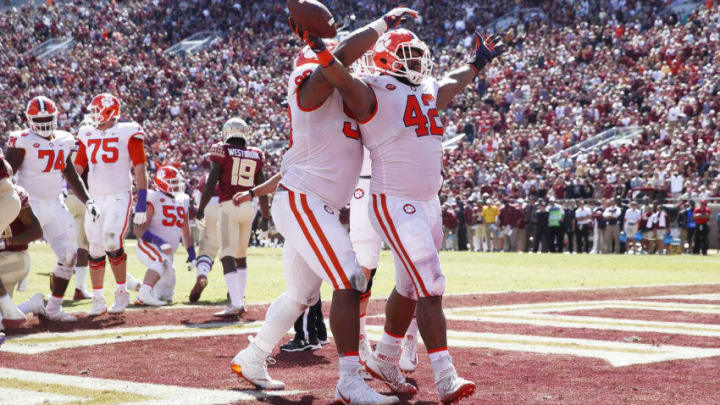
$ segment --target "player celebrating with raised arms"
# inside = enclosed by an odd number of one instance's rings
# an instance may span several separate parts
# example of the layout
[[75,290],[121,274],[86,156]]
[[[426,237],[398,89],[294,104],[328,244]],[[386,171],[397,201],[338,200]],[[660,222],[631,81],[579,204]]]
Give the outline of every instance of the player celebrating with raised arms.
[[88,169],[88,190],[102,211],[100,220],[94,221],[86,216],[85,227],[89,245],[89,263],[91,279],[93,287],[93,300],[89,315],[98,316],[108,312],[103,291],[106,258],[107,254],[116,282],[115,301],[108,313],[115,314],[123,313],[129,304],[129,295],[126,284],[127,277],[126,262],[127,257],[123,247],[123,242],[128,228],[132,199],[132,187],[131,168],[135,175],[138,199],[133,220],[136,225],[146,223],[147,191],[148,186],[144,145],[145,130],[138,124],[131,121],[120,121],[120,100],[113,95],[104,92],[94,98],[88,107],[89,114],[85,116],[87,124],[81,126],[78,131],[80,145],[75,160],[75,165],[80,173]]
[[466,65],[452,71],[439,81],[431,77],[432,65],[429,48],[412,32],[402,29],[388,32],[378,39],[373,50],[374,74],[364,75],[360,78],[350,75],[341,63],[337,63],[322,41],[303,31],[303,38],[323,62],[321,72],[342,95],[345,103],[359,123],[364,145],[370,150],[373,174],[370,189],[372,199],[369,214],[374,227],[393,251],[396,265],[396,286],[387,302],[385,331],[374,353],[365,364],[367,372],[396,391],[404,391],[407,384],[398,367],[401,350],[401,341],[411,321],[417,305],[417,323],[430,357],[436,386],[442,403],[451,403],[474,393],[475,384],[458,376],[447,348],[446,324],[442,306],[445,284],[438,253],[442,239],[441,213],[438,195],[442,182],[442,136],[444,132],[438,112],[447,106],[455,95],[464,89],[484,67],[505,50],[499,37],[475,35],[475,46]]
[[154,180],[157,190],[149,190],[147,199],[146,223],[134,226],[134,233],[141,236],[138,245],[137,255],[140,261],[147,269],[143,282],[135,301],[136,305],[160,306],[172,301],[176,277],[173,259],[181,238],[188,254],[188,262],[195,261],[196,256],[189,224],[189,198],[184,192],[184,181],[178,170],[171,166],[163,166],[157,169]]
[[18,184],[26,190],[30,197],[30,202],[43,230],[43,236],[48,242],[57,258],[57,263],[52,272],[51,293],[47,307],[47,315],[49,319],[63,322],[74,321],[75,317],[62,311],[61,305],[70,279],[74,272],[77,250],[75,224],[72,215],[60,198],[65,180],[87,209],[89,222],[97,221],[101,212],[90,197],[72,162],[71,154],[76,149],[76,140],[69,132],[57,130],[58,109],[53,101],[43,96],[38,96],[29,101],[25,113],[30,128],[11,133],[7,153],[7,160],[17,175]]
[[[319,71],[326,63],[326,56],[318,57],[306,46],[296,59],[290,76],[287,96],[291,119],[290,149],[284,155],[281,170],[282,179],[273,198],[272,215],[275,225],[284,238],[283,263],[287,291],[272,303],[267,312],[265,322],[254,340],[234,358],[231,364],[233,371],[254,384],[267,389],[283,389],[285,384],[270,378],[267,372],[266,359],[300,314],[319,299],[318,293],[323,280],[332,285],[334,290],[330,313],[330,324],[339,355],[339,378],[335,393],[335,400],[349,404],[384,404],[397,403],[399,398],[377,394],[368,386],[358,372],[360,365],[358,355],[360,293],[366,290],[369,275],[364,274],[358,264],[347,232],[339,220],[339,210],[348,204],[359,176],[362,160],[362,146],[356,121],[345,114],[340,93],[334,90]],[[394,27],[409,16],[417,16],[414,11],[402,8],[393,10],[382,18],[353,33],[337,47],[336,53],[339,60],[348,65],[360,58],[389,27]]]

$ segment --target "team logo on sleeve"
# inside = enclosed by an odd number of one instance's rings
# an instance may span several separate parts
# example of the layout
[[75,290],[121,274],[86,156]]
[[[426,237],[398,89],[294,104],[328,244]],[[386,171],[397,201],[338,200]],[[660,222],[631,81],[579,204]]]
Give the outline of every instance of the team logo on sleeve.
[[326,205],[324,206],[324,210],[328,213],[332,215],[334,215],[334,212],[332,208]]
[[33,145],[34,148],[39,148],[40,146],[40,144],[38,143],[36,143],[34,144]]
[[354,198],[357,199],[361,199],[364,197],[365,193],[363,189],[361,188],[357,188],[354,193]]
[[405,204],[403,208],[404,212],[407,214],[413,214],[416,212],[416,208],[413,205],[409,204]]
[[396,89],[396,86],[392,84],[387,84],[386,87],[387,90],[392,91]]

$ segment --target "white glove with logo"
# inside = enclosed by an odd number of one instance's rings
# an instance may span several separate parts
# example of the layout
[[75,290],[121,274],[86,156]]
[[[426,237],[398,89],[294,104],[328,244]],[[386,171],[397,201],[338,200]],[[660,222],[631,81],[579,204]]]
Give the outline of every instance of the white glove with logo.
[[99,209],[92,199],[90,199],[86,201],[85,206],[87,214],[88,214],[92,217],[92,221],[95,222],[100,218],[101,214],[100,210]]

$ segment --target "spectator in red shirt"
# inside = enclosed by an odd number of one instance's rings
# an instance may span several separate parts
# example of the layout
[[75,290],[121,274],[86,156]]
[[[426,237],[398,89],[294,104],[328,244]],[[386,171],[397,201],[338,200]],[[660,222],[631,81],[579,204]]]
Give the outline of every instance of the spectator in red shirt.
[[704,199],[700,201],[700,205],[694,211],[694,219],[696,223],[695,242],[693,252],[697,256],[702,250],[702,254],[706,256],[708,248],[709,223],[711,212],[705,199]]

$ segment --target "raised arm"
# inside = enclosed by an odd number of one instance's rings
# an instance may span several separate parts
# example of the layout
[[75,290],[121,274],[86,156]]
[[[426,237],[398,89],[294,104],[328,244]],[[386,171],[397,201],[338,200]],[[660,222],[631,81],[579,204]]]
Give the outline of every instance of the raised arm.
[[453,98],[472,82],[479,72],[494,59],[502,54],[505,50],[505,46],[498,35],[492,36],[483,36],[475,31],[475,46],[466,65],[454,70],[449,73],[440,81],[436,103],[438,109],[445,109]]
[[[375,21],[353,32],[340,43],[333,53],[336,59],[345,66],[349,66],[359,59],[362,55],[374,45],[378,38],[388,30],[395,28],[411,17],[416,19],[419,13],[408,8],[400,7],[394,9]],[[334,87],[321,72],[321,69],[316,69],[314,73],[298,88],[300,106],[305,109],[313,109],[322,104],[330,95]],[[305,31],[290,18],[289,23],[292,30],[301,38],[307,42]],[[317,41],[323,42],[318,38]]]

